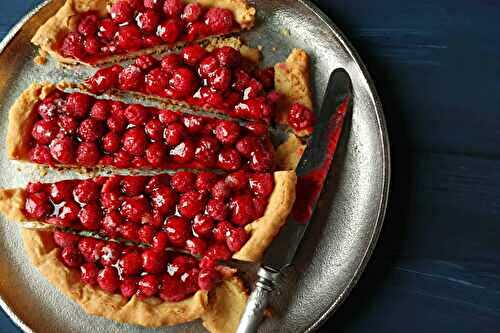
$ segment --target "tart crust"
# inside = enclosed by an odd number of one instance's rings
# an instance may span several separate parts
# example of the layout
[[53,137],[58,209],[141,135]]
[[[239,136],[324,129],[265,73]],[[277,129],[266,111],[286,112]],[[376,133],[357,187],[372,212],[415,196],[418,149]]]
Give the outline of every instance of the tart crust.
[[[41,48],[41,50],[49,54],[59,62],[67,65],[84,64],[91,66],[93,65],[77,59],[62,56],[57,49],[58,40],[67,33],[76,29],[81,14],[90,11],[94,11],[103,18],[107,14],[109,5],[117,0],[66,0],[60,9],[40,27],[33,37],[31,42]],[[246,0],[183,0],[187,3],[198,3],[205,7],[218,7],[228,9],[232,11],[235,19],[242,29],[249,29],[253,27],[255,23],[255,15],[256,11],[254,7],[250,6]],[[182,46],[186,42],[178,42],[173,47],[168,45],[162,45],[133,52],[105,57],[97,61],[94,65],[101,65],[114,63],[125,60],[134,58],[144,54],[160,53],[170,49]]]
[[208,293],[200,290],[192,296],[180,302],[164,302],[158,298],[140,300],[134,296],[129,300],[124,299],[120,294],[109,294],[102,290],[79,282],[79,271],[69,269],[62,264],[58,258],[59,250],[53,241],[51,232],[27,229],[23,228],[21,232],[26,251],[32,262],[47,279],[68,297],[77,303],[89,314],[104,317],[119,322],[150,327],[155,327],[180,324],[200,318],[206,311],[208,304]]
[[[295,193],[296,175],[294,171],[282,171],[274,173],[275,187],[269,199],[269,203],[263,216],[256,220],[245,226],[245,230],[250,234],[250,238],[238,252],[234,253],[233,258],[244,261],[258,261],[286,221],[295,200]],[[26,217],[24,213],[25,189],[0,189],[0,213],[4,214],[9,220],[21,222],[25,228],[39,229],[45,225],[40,221],[33,221]]]

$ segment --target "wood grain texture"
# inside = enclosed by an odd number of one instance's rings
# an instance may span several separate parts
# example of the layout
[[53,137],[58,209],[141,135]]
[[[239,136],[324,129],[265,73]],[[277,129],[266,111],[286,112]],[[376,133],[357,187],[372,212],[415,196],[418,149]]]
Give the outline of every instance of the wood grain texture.
[[[321,332],[496,332],[500,331],[500,63],[500,2],[492,0],[432,0],[412,1],[390,0],[373,1],[351,0],[316,0],[317,5],[324,10],[347,35],[362,56],[375,81],[382,99],[389,127],[393,154],[393,187],[385,226],[375,253],[358,285],[342,307],[322,328]],[[2,37],[19,18],[41,0],[0,1],[0,33]],[[15,332],[15,328],[4,314],[0,314],[0,332]]]

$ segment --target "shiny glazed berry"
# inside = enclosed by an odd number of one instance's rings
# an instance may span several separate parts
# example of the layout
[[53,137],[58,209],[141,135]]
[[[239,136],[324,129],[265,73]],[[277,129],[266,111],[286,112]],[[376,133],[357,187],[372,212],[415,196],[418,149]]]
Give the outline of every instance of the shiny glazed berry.
[[100,288],[109,293],[112,293],[116,291],[119,287],[120,281],[119,283],[119,278],[117,270],[113,267],[109,266],[101,270],[98,275],[97,280],[98,283]]
[[177,123],[170,123],[165,130],[164,135],[164,139],[166,144],[172,146],[178,145],[182,140],[184,131],[184,127],[181,124]]
[[215,129],[215,134],[218,140],[224,144],[232,144],[236,142],[239,137],[240,131],[240,127],[236,122],[225,120],[221,120],[223,121],[219,121]]
[[125,277],[121,283],[120,286],[120,292],[124,298],[129,298],[135,295],[138,289],[138,279],[135,277]]
[[76,247],[70,246],[71,247],[66,247],[62,249],[61,253],[61,257],[63,261],[63,262],[66,266],[71,268],[75,268],[80,266],[83,260],[80,253]]
[[131,21],[134,13],[132,6],[130,6],[129,1],[125,0],[120,0],[115,2],[112,6],[110,10],[110,14],[113,21],[120,24],[121,23],[125,23]]
[[55,203],[60,203],[63,201],[72,200],[73,196],[72,193],[74,186],[74,182],[72,181],[60,181],[50,185],[49,193],[52,201]]
[[210,216],[198,214],[194,218],[192,222],[192,228],[194,233],[200,237],[210,237],[212,233],[212,230],[214,225],[214,221]]
[[179,67],[174,69],[172,73],[172,77],[169,81],[170,87],[178,93],[181,98],[186,97],[192,95],[197,87],[197,82],[196,78],[194,74],[190,69],[183,67]]
[[181,217],[173,216],[168,219],[167,221],[165,230],[169,238],[169,242],[176,246],[183,246],[186,241],[189,237],[190,233],[189,223],[186,219]]
[[210,190],[212,186],[218,178],[217,175],[211,172],[205,171],[201,171],[197,176],[195,186],[198,191],[205,192],[210,191]]
[[234,171],[240,168],[241,163],[241,159],[240,155],[235,149],[231,148],[225,148],[219,152],[217,163],[218,167],[224,170],[229,171]]
[[100,150],[96,144],[92,142],[82,142],[78,147],[76,153],[76,161],[78,165],[89,167],[95,166],[99,161],[101,157]]
[[118,77],[119,88],[126,90],[135,90],[141,87],[141,86],[144,81],[144,75],[142,71],[138,66],[134,65],[129,65],[121,71]]
[[229,236],[227,238],[226,243],[230,251],[235,252],[239,251],[247,241],[249,237],[245,230],[242,228],[234,228],[229,232]]
[[298,103],[292,104],[288,113],[288,117],[287,119],[289,124],[294,130],[298,131],[310,128],[314,125],[314,113],[308,108],[303,105]]
[[194,173],[187,171],[179,171],[172,175],[170,182],[172,188],[178,192],[184,193],[185,192],[192,191],[194,188],[195,183],[196,179],[196,175]]
[[47,216],[51,212],[52,208],[50,204],[48,195],[44,192],[35,193],[31,194],[26,198],[25,203],[25,211],[29,217],[40,220]]
[[73,141],[69,136],[65,136],[60,138],[56,138],[49,144],[50,152],[51,156],[57,161],[63,164],[71,164],[74,159],[74,154],[75,146]]
[[193,44],[195,45],[190,45],[183,48],[180,54],[180,56],[184,63],[188,65],[194,66],[198,64],[205,56],[207,52],[203,47],[198,44]]
[[140,297],[149,297],[153,296],[158,292],[159,284],[158,278],[154,275],[145,275],[139,280],[138,285],[139,286],[138,295]]
[[147,138],[143,127],[135,127],[128,130],[124,133],[122,141],[123,143],[123,149],[127,152],[133,155],[139,156],[143,154],[146,147],[146,142]]
[[163,7],[164,14],[170,17],[177,17],[183,12],[184,6],[183,1],[181,0],[165,0]]
[[143,31],[149,33],[155,32],[160,21],[160,16],[155,11],[151,10],[147,10],[144,12],[139,13],[136,17],[136,22],[138,27]]
[[106,121],[109,115],[110,109],[109,104],[105,101],[96,101],[92,107],[90,112],[90,116],[95,119],[101,121]]
[[121,185],[122,191],[126,194],[130,196],[135,196],[140,194],[144,191],[145,183],[147,179],[143,176],[126,176],[121,180]]
[[33,126],[32,132],[32,136],[38,143],[43,144],[49,144],[56,136],[59,130],[57,122],[53,120],[45,120],[43,119],[36,122]]
[[159,213],[165,215],[171,212],[175,206],[177,200],[177,196],[169,187],[162,185],[157,188],[150,196],[152,205]]
[[78,182],[74,189],[73,193],[75,200],[81,203],[89,203],[97,200],[99,196],[99,188],[97,184],[93,180],[89,179],[90,180],[83,180]]
[[82,208],[78,214],[78,217],[81,223],[86,230],[98,230],[100,226],[101,212],[100,208],[95,204],[87,204]]
[[81,238],[77,235],[59,231],[55,231],[53,235],[54,241],[57,245],[63,248],[68,247],[75,247],[77,246],[80,239]]
[[130,51],[134,51],[139,49],[143,46],[142,35],[139,28],[134,25],[128,25],[120,27],[116,35],[116,39],[117,45],[120,49]]
[[131,252],[123,256],[118,262],[118,266],[121,270],[122,274],[126,276],[130,276],[135,275],[141,272],[142,268],[142,259],[141,255],[135,252]]
[[135,223],[140,223],[142,217],[147,210],[148,212],[149,206],[147,200],[144,196],[140,195],[142,196],[128,197],[124,198],[120,211],[121,215],[129,221]]
[[220,65],[221,66],[228,67],[232,67],[236,66],[240,63],[241,59],[241,55],[240,52],[233,48],[228,46],[223,46],[225,47],[218,48],[214,50],[214,53],[217,58]]
[[100,253],[100,263],[104,266],[111,266],[117,263],[122,251],[122,247],[120,244],[112,242],[106,242],[106,244],[101,248]]
[[156,33],[164,42],[171,44],[176,42],[180,36],[182,32],[182,24],[176,19],[170,19],[159,24]]
[[117,135],[117,134],[113,132],[108,132],[102,139],[102,146],[105,152],[111,153],[115,152],[119,150],[121,145],[121,137]]
[[169,153],[172,158],[174,162],[184,164],[189,162],[193,160],[195,151],[195,148],[192,142],[188,140],[187,140],[180,142],[178,145],[171,149]]
[[192,191],[194,192],[188,192],[181,195],[179,199],[179,203],[177,207],[178,210],[181,215],[187,218],[192,218],[198,214],[201,213],[204,207],[204,203],[205,199],[204,195],[198,192]]
[[247,173],[243,170],[239,170],[227,175],[225,179],[225,183],[232,189],[237,190],[242,190],[246,188],[248,184],[248,177]]
[[219,273],[213,269],[202,269],[199,274],[198,279],[198,284],[200,288],[201,289],[207,291],[212,290],[215,286],[216,284],[221,278]]
[[166,256],[164,251],[152,249],[146,249],[142,254],[142,265],[145,271],[151,273],[159,273],[165,270],[166,266]]
[[99,19],[97,15],[93,14],[88,14],[90,15],[85,15],[80,21],[77,27],[77,31],[81,34],[85,36],[93,36],[97,33],[98,23]]
[[251,174],[249,177],[249,186],[254,195],[266,198],[272,193],[274,186],[274,181],[272,175],[268,173],[264,173],[262,174]]
[[182,19],[189,22],[194,22],[198,20],[201,16],[203,10],[201,6],[199,4],[195,3],[190,3],[185,6],[183,12],[181,16]]
[[145,80],[146,90],[151,93],[161,95],[167,87],[168,85],[168,77],[161,69],[157,68],[156,68],[152,70],[146,75]]
[[92,118],[88,118],[83,120],[80,125],[77,132],[79,136],[82,141],[93,142],[97,141],[103,134],[104,129],[101,122]]
[[230,10],[221,8],[210,8],[207,12],[205,16],[205,23],[210,29],[214,34],[226,33],[230,32],[234,27],[235,24],[232,12]]
[[66,114],[75,118],[83,118],[88,114],[90,106],[92,101],[92,97],[88,95],[80,93],[72,93],[68,95],[66,100],[65,109]]
[[84,263],[80,268],[81,273],[80,278],[83,283],[93,285],[97,284],[97,279],[99,272],[99,268],[93,263]]

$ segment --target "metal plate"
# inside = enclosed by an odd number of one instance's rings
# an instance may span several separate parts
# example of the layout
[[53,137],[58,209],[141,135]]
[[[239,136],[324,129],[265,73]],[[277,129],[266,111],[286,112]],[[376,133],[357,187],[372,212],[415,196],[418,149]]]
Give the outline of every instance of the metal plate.
[[[244,36],[253,45],[262,45],[266,63],[270,64],[284,59],[293,47],[303,48],[311,54],[316,105],[320,104],[330,71],[343,66],[351,75],[355,93],[354,110],[349,132],[339,150],[312,226],[300,250],[295,266],[283,280],[273,300],[274,318],[265,321],[261,328],[261,332],[297,332],[310,331],[317,327],[338,307],[357,281],[375,245],[382,223],[387,199],[390,173],[388,140],[380,103],[368,74],[357,54],[330,20],[309,2],[292,0],[258,0],[259,23],[257,28]],[[62,295],[44,279],[25,257],[17,225],[1,219],[0,224],[0,284],[1,306],[23,331],[49,332],[195,332],[204,330],[198,322],[154,330],[133,326],[117,324],[111,321],[86,315],[78,306]],[[0,71],[2,78],[0,85],[0,141],[5,139],[9,108],[15,99],[32,81],[57,81],[63,78],[78,79],[82,74],[63,70],[51,62],[44,66],[36,66],[33,61],[37,50],[28,42],[38,26],[54,13],[62,1],[46,2],[31,12],[11,31],[0,45]],[[29,180],[40,176],[33,168],[7,160],[4,144],[0,148],[0,187],[22,186]],[[44,180],[75,176],[70,173],[59,174],[50,171]]]

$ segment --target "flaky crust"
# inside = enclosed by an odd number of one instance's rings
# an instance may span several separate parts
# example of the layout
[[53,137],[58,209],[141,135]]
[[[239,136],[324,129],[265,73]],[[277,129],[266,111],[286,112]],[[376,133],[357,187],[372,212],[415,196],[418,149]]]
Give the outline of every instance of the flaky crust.
[[229,333],[236,332],[240,320],[245,308],[248,297],[247,291],[240,279],[236,277],[233,277],[228,280],[226,280],[213,291],[209,295],[210,302],[205,314],[202,315],[202,325],[211,332]]
[[37,115],[34,109],[35,104],[40,100],[46,97],[51,92],[56,89],[56,86],[51,84],[32,84],[29,88],[24,91],[18,98],[10,110],[9,117],[9,122],[7,131],[6,142],[7,152],[9,159],[25,161],[29,160],[28,153],[30,148],[31,134],[31,129],[37,118]]
[[[278,102],[277,123],[287,126],[287,116],[290,105],[294,103],[299,103],[313,110],[312,94],[310,84],[310,72],[309,57],[305,50],[299,49],[294,49],[284,63],[279,63],[274,66],[275,72],[275,89],[285,97]],[[294,133],[300,137],[311,135],[310,131],[305,130]]]
[[[101,65],[114,63],[128,59],[132,59],[144,54],[148,54],[161,53],[170,49],[177,48],[187,43],[179,42],[172,46],[164,45],[119,55],[114,55],[100,59],[97,63],[91,64],[75,59],[62,56],[57,49],[58,42],[64,35],[71,31],[75,31],[81,15],[86,12],[91,11],[96,11],[102,18],[107,14],[109,5],[117,0],[66,0],[65,2],[55,15],[48,19],[46,23],[41,26],[32,38],[31,42],[36,45],[56,59],[58,62],[69,65],[81,64],[90,65]],[[236,21],[242,29],[248,29],[252,28],[255,22],[255,16],[256,10],[244,0],[185,0],[186,3],[199,3],[203,6],[208,7],[218,7],[228,9],[232,11]]]
[[269,199],[269,203],[263,216],[260,218],[245,226],[245,230],[250,234],[250,238],[240,250],[233,255],[233,258],[244,261],[259,261],[267,248],[285,223],[295,201],[295,194],[296,176],[295,171],[281,171],[274,173],[275,187]]
[[276,152],[275,159],[277,162],[277,166],[278,170],[295,170],[306,147],[306,144],[301,141],[295,134],[289,133],[286,141],[277,147]]
[[208,304],[208,296],[206,292],[200,290],[192,296],[180,302],[164,302],[157,298],[152,298],[144,300],[140,300],[134,296],[129,301],[117,294],[109,294],[102,290],[80,283],[78,271],[69,269],[62,264],[58,258],[59,250],[52,239],[52,232],[25,229],[21,230],[26,251],[32,262],[47,279],[68,297],[80,305],[88,314],[104,317],[119,322],[150,327],[155,327],[178,324],[191,321],[200,318],[206,311]]

